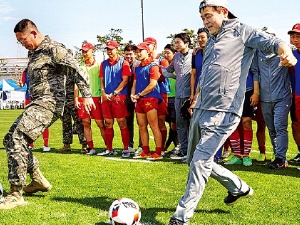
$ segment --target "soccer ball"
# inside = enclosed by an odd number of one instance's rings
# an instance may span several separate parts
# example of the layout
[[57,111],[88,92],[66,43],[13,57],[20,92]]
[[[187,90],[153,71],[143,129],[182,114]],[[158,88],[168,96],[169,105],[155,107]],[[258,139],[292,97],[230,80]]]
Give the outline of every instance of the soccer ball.
[[137,225],[139,222],[141,218],[141,212],[138,204],[131,199],[127,198],[122,198],[115,200],[111,205],[109,209],[110,220],[111,220],[112,225]]

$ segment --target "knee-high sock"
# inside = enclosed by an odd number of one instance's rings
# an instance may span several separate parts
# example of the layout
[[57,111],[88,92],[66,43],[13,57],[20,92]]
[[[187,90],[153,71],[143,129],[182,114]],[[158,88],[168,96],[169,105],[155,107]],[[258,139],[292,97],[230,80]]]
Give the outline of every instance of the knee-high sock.
[[105,140],[106,138],[105,142],[108,150],[113,150],[112,146],[114,134],[114,132],[113,128],[106,128],[105,131]]
[[244,151],[243,155],[248,157],[251,151],[252,146],[253,134],[253,130],[246,130],[242,131],[244,132],[244,140],[243,138],[244,146]]
[[44,146],[47,146],[48,148],[49,142],[49,129],[46,129],[42,134],[42,135],[44,142]]
[[239,157],[240,159],[241,155],[240,142],[240,137],[238,129],[236,129],[231,135],[229,138],[232,150],[235,156]]
[[127,127],[126,127],[122,129],[120,129],[122,138],[122,141],[124,146],[124,150],[128,150],[129,142],[129,131]]

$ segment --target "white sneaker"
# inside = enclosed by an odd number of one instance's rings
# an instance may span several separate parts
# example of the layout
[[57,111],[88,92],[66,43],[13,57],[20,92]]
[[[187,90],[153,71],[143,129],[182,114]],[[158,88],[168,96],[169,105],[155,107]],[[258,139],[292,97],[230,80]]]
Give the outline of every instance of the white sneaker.
[[51,149],[49,146],[43,146],[43,152],[49,152]]
[[96,153],[95,149],[91,149],[88,153],[85,154],[87,155],[95,155]]
[[138,147],[135,152],[135,156],[137,156],[143,151],[141,147]]
[[122,156],[120,157],[125,158],[129,158],[130,156],[130,151],[128,150],[123,150],[122,152]]
[[113,155],[117,155],[118,153],[116,151],[112,150],[106,150],[102,152],[97,154],[97,156],[104,156]]
[[128,147],[129,152],[131,153],[135,153],[135,151],[133,147]]
[[35,150],[34,149],[34,147],[32,146],[28,146],[28,149],[31,151]]

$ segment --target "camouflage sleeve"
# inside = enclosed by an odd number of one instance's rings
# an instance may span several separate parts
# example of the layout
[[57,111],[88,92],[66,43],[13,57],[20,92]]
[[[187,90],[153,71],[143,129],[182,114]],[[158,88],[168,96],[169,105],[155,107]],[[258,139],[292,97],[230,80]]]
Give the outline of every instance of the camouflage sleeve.
[[[60,65],[71,68],[75,71],[74,77],[74,81],[78,87],[83,97],[90,97],[92,96],[89,84],[89,77],[87,73],[81,68],[80,67],[78,63],[73,57],[71,53],[62,45],[57,45],[53,50],[53,57],[55,62]],[[68,75],[69,74],[65,75],[68,76]]]

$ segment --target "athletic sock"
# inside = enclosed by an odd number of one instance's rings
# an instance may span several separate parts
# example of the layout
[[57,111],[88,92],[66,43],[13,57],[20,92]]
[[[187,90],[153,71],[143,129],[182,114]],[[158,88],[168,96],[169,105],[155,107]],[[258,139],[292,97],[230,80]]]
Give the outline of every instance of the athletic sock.
[[49,142],[48,144],[49,140],[49,129],[47,128],[42,134],[42,135],[44,142],[44,146],[47,146],[48,148]]
[[145,154],[150,154],[150,150],[149,146],[142,146],[142,149]]
[[160,130],[162,138],[162,146],[165,146],[165,144],[167,136],[167,130]]
[[91,141],[87,141],[87,145],[88,145],[90,149],[94,149],[94,144],[92,139]]
[[105,138],[106,138],[105,142],[108,150],[112,150],[113,149],[112,146],[113,139],[114,135],[114,131],[113,128],[106,128],[105,131]]
[[122,129],[120,129],[121,133],[122,141],[124,146],[124,150],[128,150],[129,142],[129,131],[127,127],[126,127]]
[[244,134],[244,150],[243,155],[249,157],[249,155],[251,151],[252,146],[253,134],[253,130],[243,130]]
[[235,156],[238,156],[236,157],[241,158],[240,140],[240,137],[238,129],[236,129],[231,135],[229,138],[232,150]]

